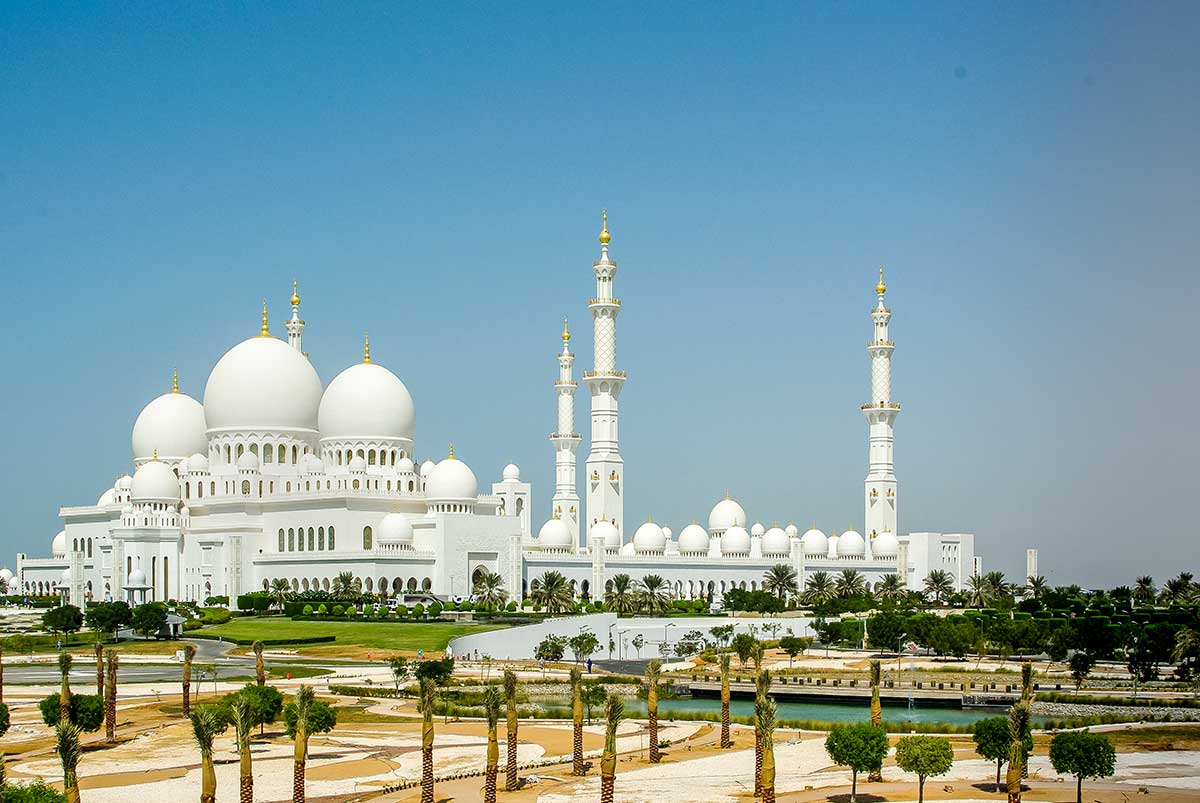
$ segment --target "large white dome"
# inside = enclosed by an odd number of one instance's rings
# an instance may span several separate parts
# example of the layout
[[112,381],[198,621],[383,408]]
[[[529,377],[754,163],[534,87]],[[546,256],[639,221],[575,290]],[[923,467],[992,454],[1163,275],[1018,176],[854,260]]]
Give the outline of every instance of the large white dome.
[[544,549],[567,549],[572,546],[570,533],[566,525],[561,519],[556,517],[546,521],[539,531],[537,540],[539,545]]
[[848,530],[839,537],[838,544],[838,552],[840,556],[851,557],[862,557],[864,554],[865,546],[863,536],[856,531],[852,530]]
[[391,512],[384,516],[378,528],[378,541],[382,543],[413,544],[414,533],[412,525],[407,516],[399,512]]
[[52,557],[57,558],[65,557],[67,553],[67,537],[64,529],[53,537],[51,551]]
[[425,494],[428,500],[445,500],[476,501],[478,487],[477,480],[471,469],[463,461],[451,456],[439,462],[427,478]]
[[650,520],[638,527],[633,539],[634,548],[639,553],[662,552],[665,548],[666,538],[661,527]]
[[318,423],[322,439],[347,440],[381,438],[412,439],[415,431],[415,408],[409,391],[400,379],[389,370],[377,364],[365,362],[347,368],[332,380],[321,398],[318,414]]
[[722,555],[741,555],[750,553],[750,534],[741,526],[734,526],[727,529],[722,536],[720,546]]
[[230,349],[218,362],[209,376],[204,395],[204,415],[209,431],[260,429],[317,431],[322,391],[320,379],[310,363],[301,353],[284,342],[270,336],[249,338]]
[[744,527],[747,520],[745,511],[740,504],[727,496],[727,497],[716,504],[711,511],[709,517],[709,531],[722,531],[735,526]]
[[778,556],[790,553],[791,540],[785,531],[775,526],[766,531],[763,537],[762,544],[762,554],[767,555]]
[[701,526],[693,522],[685,527],[681,532],[678,541],[678,546],[680,554],[697,554],[708,555],[710,544],[709,533]]
[[619,531],[612,523],[606,520],[601,520],[594,523],[591,527],[588,536],[588,543],[589,547],[593,546],[598,540],[605,548],[614,548],[618,546],[620,541]]
[[139,467],[133,477],[131,497],[135,503],[151,502],[174,503],[180,500],[180,490],[177,476],[166,463],[159,461],[150,461]]
[[827,536],[820,530],[814,527],[807,530],[801,538],[805,555],[810,556],[823,556],[827,555],[829,546]]
[[890,558],[897,557],[899,544],[897,536],[890,531],[885,531],[877,535],[871,544],[872,554],[877,557],[886,557]]
[[132,445],[134,461],[140,462],[152,459],[156,452],[159,459],[173,461],[183,460],[193,453],[207,451],[206,421],[204,409],[198,401],[183,393],[171,392],[157,397],[144,407],[135,421],[132,432]]

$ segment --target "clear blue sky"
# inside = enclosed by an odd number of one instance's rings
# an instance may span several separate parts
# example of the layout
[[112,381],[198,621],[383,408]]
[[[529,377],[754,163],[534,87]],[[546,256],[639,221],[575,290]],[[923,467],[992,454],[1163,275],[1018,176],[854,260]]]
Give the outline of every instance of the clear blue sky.
[[[591,362],[587,310],[601,206],[609,209],[622,306],[618,362],[631,376],[621,399],[628,523],[650,515],[679,529],[731,488],[755,520],[861,528],[870,309],[876,264],[886,263],[893,320],[901,530],[974,531],[986,566],[1021,576],[1025,546],[1036,545],[1051,583],[1111,584],[1199,569],[1192,408],[1200,392],[1194,345],[1200,245],[1200,7],[1193,3],[605,4],[250,4],[5,4],[0,9],[0,358],[3,368],[0,554],[47,554],[60,503],[91,503],[130,464],[129,428],[144,402],[167,389],[175,365],[185,391],[200,397],[209,369],[227,348],[255,331],[264,294],[280,329],[293,274],[301,279],[308,351],[325,382],[360,357],[362,331],[370,330],[374,357],[402,377],[417,400],[417,456],[443,456],[448,440],[486,483],[511,459],[535,485],[538,518],[549,509],[555,356],[562,315],[571,315],[582,370]],[[586,393],[579,394],[578,428],[586,433]]]

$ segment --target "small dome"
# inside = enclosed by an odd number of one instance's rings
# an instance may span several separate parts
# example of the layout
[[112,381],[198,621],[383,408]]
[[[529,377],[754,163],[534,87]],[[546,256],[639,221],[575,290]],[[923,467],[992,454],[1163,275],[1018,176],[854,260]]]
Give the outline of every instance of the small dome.
[[571,536],[566,524],[559,518],[551,518],[545,522],[539,531],[537,539],[539,546],[545,549],[567,549],[571,547]]
[[398,512],[391,512],[384,516],[378,528],[378,542],[384,543],[412,544],[414,536],[414,531],[411,523],[405,514]]
[[421,464],[420,471],[421,478],[426,478],[432,472],[436,465],[432,460],[426,460]]
[[701,554],[705,555],[709,552],[710,540],[708,532],[698,524],[694,523],[688,525],[681,531],[678,542],[680,554]]
[[237,460],[237,467],[239,470],[256,471],[260,469],[260,462],[258,457],[254,452],[247,451],[240,456]]
[[750,528],[750,533],[752,536],[756,536],[760,537],[764,535],[767,530],[761,522],[757,522]]
[[722,555],[735,555],[748,554],[750,550],[750,535],[742,526],[734,526],[727,529],[722,536],[720,546]]
[[828,538],[822,531],[814,527],[805,532],[801,539],[803,544],[804,552],[806,556],[823,556],[828,554],[829,548]]
[[709,531],[722,531],[735,526],[744,527],[747,520],[745,512],[741,505],[727,497],[715,505],[709,514]]
[[115,487],[119,491],[129,491],[132,487],[132,477],[127,474],[120,477],[117,481]]
[[13,577],[13,572],[6,567],[0,569],[0,581],[9,582]]
[[672,528],[668,527],[662,527],[662,529],[665,539],[670,540],[673,534]]
[[848,530],[839,537],[838,544],[838,551],[839,555],[847,557],[863,557],[865,548],[864,540],[861,534],[853,530]]
[[180,461],[195,452],[205,450],[207,446],[206,424],[204,409],[198,401],[183,393],[171,392],[157,397],[144,407],[135,421],[132,432],[132,445],[134,460],[138,462],[151,460],[156,452],[160,460]]
[[171,468],[164,462],[153,460],[145,463],[137,469],[132,481],[131,496],[134,502],[157,502],[174,503],[180,500],[179,482]]
[[504,467],[502,476],[504,481],[510,481],[515,482],[520,480],[520,468],[512,462]]
[[321,398],[318,414],[318,424],[322,439],[346,440],[391,439],[412,439],[415,429],[415,407],[409,391],[400,379],[389,370],[375,363],[363,362],[352,366],[341,372],[332,380]]
[[475,502],[478,489],[477,479],[465,462],[451,456],[439,462],[426,480],[426,498],[433,500],[454,500]]
[[309,474],[321,474],[325,472],[325,467],[323,461],[315,455],[310,454],[306,464],[306,469]]
[[126,582],[127,587],[136,588],[144,587],[148,586],[145,572],[139,568],[134,568],[129,574]]
[[[258,336],[242,341],[223,355],[211,372],[205,388],[203,409],[208,431],[239,430],[305,430],[316,433],[318,427],[318,410],[323,396],[321,381],[313,367],[301,352],[273,336]],[[183,454],[198,450],[192,448]]]
[[636,548],[632,541],[625,544],[620,548],[619,553],[622,556],[634,556],[636,553]]
[[186,517],[190,516],[190,508],[185,505],[180,508],[179,513],[181,517]]
[[791,538],[795,538],[798,537],[799,531],[795,524],[789,524],[785,529],[785,533]]
[[116,493],[115,489],[110,488],[103,493],[98,499],[96,505],[102,507],[114,504]]
[[665,538],[662,528],[648,520],[638,528],[634,535],[633,542],[636,552],[641,553],[662,552],[665,548]]
[[188,458],[187,465],[187,471],[190,473],[206,473],[209,469],[209,460],[203,453],[194,453]]
[[616,527],[610,522],[606,520],[602,520],[593,524],[588,535],[588,545],[590,547],[598,543],[608,548],[616,547],[620,541],[619,533]]
[[776,527],[772,527],[764,534],[762,542],[762,553],[765,555],[785,555],[790,552],[791,540],[783,529]]
[[367,461],[361,456],[356,456],[349,462],[348,470],[353,473],[364,473],[367,469]]
[[877,557],[882,557],[893,558],[898,556],[899,541],[896,535],[890,531],[885,530],[874,538],[871,544],[872,554]]
[[415,469],[413,461],[407,457],[401,457],[396,464],[396,469],[398,473],[406,474],[407,473],[413,473]]

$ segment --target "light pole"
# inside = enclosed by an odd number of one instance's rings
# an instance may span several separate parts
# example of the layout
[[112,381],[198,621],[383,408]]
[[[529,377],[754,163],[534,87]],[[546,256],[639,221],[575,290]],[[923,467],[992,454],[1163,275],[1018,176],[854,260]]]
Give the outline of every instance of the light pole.
[[668,628],[677,626],[677,623],[671,622],[664,625],[664,644],[669,644],[669,639],[668,632]]

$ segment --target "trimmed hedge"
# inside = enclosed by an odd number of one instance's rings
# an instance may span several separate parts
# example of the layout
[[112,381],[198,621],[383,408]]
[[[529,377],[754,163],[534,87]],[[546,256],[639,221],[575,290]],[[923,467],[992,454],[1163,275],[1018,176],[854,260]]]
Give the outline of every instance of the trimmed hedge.
[[[259,639],[266,646],[299,645],[329,643],[336,641],[336,636],[325,636],[285,639]],[[204,639],[216,641],[221,640],[240,646],[249,646],[255,643],[255,639],[237,639],[210,633],[198,632],[190,634],[190,638]]]

